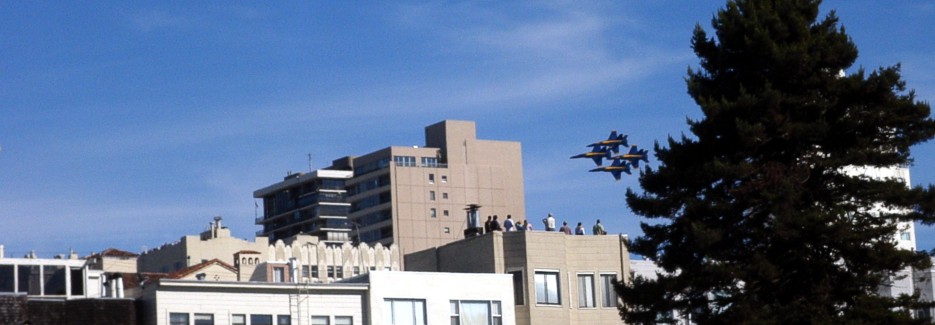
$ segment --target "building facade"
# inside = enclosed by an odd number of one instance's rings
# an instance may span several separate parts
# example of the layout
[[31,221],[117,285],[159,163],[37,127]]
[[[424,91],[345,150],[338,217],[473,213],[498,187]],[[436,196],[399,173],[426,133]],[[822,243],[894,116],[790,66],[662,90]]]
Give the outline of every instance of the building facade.
[[[392,146],[357,157],[345,157],[334,160],[331,166],[316,172],[319,180],[328,171],[344,171],[354,173],[345,183],[346,201],[349,205],[347,229],[332,228],[327,231],[348,233],[353,241],[371,244],[394,245],[403,254],[442,245],[460,239],[467,228],[464,208],[470,204],[479,205],[481,215],[499,215],[502,219],[511,214],[516,221],[524,218],[525,210],[521,146],[519,142],[484,140],[477,139],[475,122],[447,120],[425,127],[425,146]],[[263,234],[271,233],[276,237],[293,235],[301,231],[314,232],[315,228],[303,229],[302,225],[315,224],[315,218],[324,218],[304,211],[313,209],[315,205],[303,205],[296,201],[288,201],[285,208],[279,208],[277,197],[301,197],[305,192],[293,190],[300,185],[317,178],[303,175],[296,181],[287,180],[256,191],[253,196],[264,199],[264,216],[257,218],[257,223],[264,225]],[[332,220],[338,220],[339,216],[328,216]]]
[[346,195],[345,183],[354,174],[350,171],[321,169],[310,173],[290,174],[283,181],[253,192],[254,197],[263,199],[263,216],[257,217],[255,222],[263,227],[256,235],[268,237],[271,242],[301,233],[318,237],[321,242],[339,244],[349,241],[349,234],[353,227],[347,219],[350,207]]
[[208,229],[198,235],[189,235],[181,237],[179,241],[162,245],[156,248],[145,251],[137,257],[138,272],[170,273],[190,267],[216,258],[230,265],[235,264],[234,254],[241,251],[256,251],[261,252],[266,251],[270,244],[267,237],[257,236],[253,242],[231,236],[230,230],[226,227],[222,226],[220,217],[215,217],[214,222],[210,223]]
[[278,283],[203,281],[161,279],[147,286],[141,299],[141,323],[149,325],[201,324],[268,325],[303,325],[307,324],[350,325],[404,325],[453,324],[514,325],[512,309],[502,307],[512,305],[511,277],[507,275],[377,271],[341,282],[329,283]]
[[[914,272],[913,279],[914,285],[920,296],[920,300],[924,302],[935,302],[935,256],[930,259],[934,266],[923,270],[917,270]],[[918,318],[935,318],[935,307],[926,307],[915,311]]]
[[509,274],[512,281],[514,309],[517,324],[621,324],[617,308],[619,302],[612,285],[615,280],[627,281],[629,272],[629,254],[623,236],[591,235],[568,235],[558,232],[524,231],[516,232],[494,232],[406,255],[406,271],[425,271]]
[[25,295],[31,298],[54,299],[98,298],[102,296],[102,289],[105,284],[102,280],[102,271],[90,269],[84,259],[79,259],[73,252],[70,257],[49,259],[30,256],[23,258],[6,258],[0,255],[0,294]]

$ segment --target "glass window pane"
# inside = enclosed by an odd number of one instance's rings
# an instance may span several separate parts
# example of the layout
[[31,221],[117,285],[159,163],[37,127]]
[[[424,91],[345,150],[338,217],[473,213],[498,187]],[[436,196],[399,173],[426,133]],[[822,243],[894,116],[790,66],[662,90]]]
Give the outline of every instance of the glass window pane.
[[552,304],[559,305],[560,303],[559,297],[558,274],[557,272],[535,272],[534,280],[535,279],[537,303],[540,304]]
[[10,293],[14,292],[14,285],[15,281],[14,274],[15,265],[0,265],[0,292]]
[[335,325],[352,325],[353,323],[353,317],[351,316],[335,316]]
[[461,301],[461,312],[460,316],[461,320],[461,325],[489,325],[490,314],[489,303],[485,301]]
[[602,302],[602,307],[617,307],[617,296],[613,285],[616,275],[606,274],[601,276]]
[[63,266],[51,266],[47,265],[43,267],[44,295],[66,295],[65,286],[65,276],[66,268]]
[[185,313],[170,313],[169,318],[169,324],[172,325],[189,325],[189,314]]
[[311,319],[311,324],[314,325],[329,325],[329,317],[327,316],[312,316]]
[[231,320],[232,325],[246,325],[246,319],[245,315],[241,314],[233,314]]
[[386,299],[384,303],[384,319],[386,323],[397,325],[425,325],[425,300],[397,299]]
[[250,315],[250,324],[253,325],[273,325],[272,316],[273,315]]
[[214,318],[213,314],[195,314],[194,317],[194,325],[214,325]]
[[278,315],[277,318],[277,325],[290,325],[291,323],[291,316],[289,315]]
[[594,286],[593,275],[578,275],[578,303],[579,307],[595,307],[594,298]]

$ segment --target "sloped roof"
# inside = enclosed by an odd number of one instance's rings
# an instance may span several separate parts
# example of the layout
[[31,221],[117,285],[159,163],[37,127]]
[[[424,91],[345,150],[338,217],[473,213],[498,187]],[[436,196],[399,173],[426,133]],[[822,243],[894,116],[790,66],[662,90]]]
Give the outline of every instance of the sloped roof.
[[211,260],[203,262],[193,266],[170,273],[166,278],[173,279],[179,279],[185,277],[208,267],[212,265],[218,265],[232,272],[233,273],[237,273],[237,269],[234,267],[216,258]]
[[140,255],[138,254],[114,248],[109,248],[99,253],[90,254],[89,258],[94,257],[100,256],[107,257],[119,257],[124,258],[137,257]]

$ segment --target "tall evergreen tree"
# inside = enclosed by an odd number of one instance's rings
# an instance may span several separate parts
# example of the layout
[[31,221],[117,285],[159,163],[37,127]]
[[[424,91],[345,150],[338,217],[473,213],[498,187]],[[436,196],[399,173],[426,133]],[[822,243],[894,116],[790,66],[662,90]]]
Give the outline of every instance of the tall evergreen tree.
[[918,306],[917,297],[888,298],[877,295],[878,287],[906,267],[927,267],[927,254],[897,249],[894,239],[897,221],[935,222],[935,186],[908,188],[902,181],[859,176],[845,171],[852,166],[887,167],[910,165],[910,146],[932,139],[935,129],[928,104],[916,100],[912,91],[906,91],[897,65],[866,73],[861,69],[846,76],[843,72],[855,62],[858,51],[833,12],[818,21],[820,0],[732,0],[711,20],[716,36],[712,38],[698,25],[693,32],[692,48],[700,59],[700,69],[688,69],[688,91],[705,115],[699,120],[688,120],[693,137],[669,138],[667,147],[656,144],[659,169],[644,169],[640,177],[641,193],[627,190],[627,203],[634,212],[653,221],[641,224],[645,235],[633,241],[630,250],[654,261],[667,272],[654,280],[640,279],[616,287],[624,303],[620,313],[628,323],[654,323],[675,309],[701,323],[822,324],[826,323],[873,324],[912,323],[908,310]]

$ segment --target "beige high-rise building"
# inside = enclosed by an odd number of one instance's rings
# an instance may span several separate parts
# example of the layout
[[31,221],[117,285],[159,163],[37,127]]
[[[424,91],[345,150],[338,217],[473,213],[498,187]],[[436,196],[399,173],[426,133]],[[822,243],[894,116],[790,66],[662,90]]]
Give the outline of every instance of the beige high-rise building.
[[[477,140],[475,122],[447,120],[425,127],[425,146],[392,146],[357,157],[348,156],[334,160],[331,166],[322,170],[353,171],[353,176],[345,181],[346,199],[350,206],[348,216],[324,215],[304,212],[316,208],[314,204],[305,206],[299,202],[303,195],[312,196],[314,191],[294,196],[293,210],[276,211],[277,215],[258,217],[258,223],[267,225],[271,220],[276,222],[311,223],[305,216],[347,221],[346,230],[351,240],[372,244],[397,245],[400,255],[442,245],[464,238],[464,232],[467,228],[465,208],[469,205],[480,205],[478,215],[485,220],[487,216],[497,215],[501,222],[510,214],[514,220],[525,220],[525,206],[521,146],[518,141]],[[279,193],[267,189],[295,190],[299,185],[280,186],[275,184],[253,194],[264,199],[264,210]],[[277,223],[277,231],[286,230],[298,232],[301,228]],[[336,223],[331,232],[342,231]],[[287,231],[276,236],[289,236],[294,234]]]
[[371,243],[396,244],[402,255],[462,239],[467,228],[464,209],[470,204],[481,205],[479,213],[482,217],[497,215],[501,222],[510,214],[515,219],[524,219],[525,211],[521,146],[519,142],[477,140],[475,122],[446,120],[425,128],[426,147],[390,147],[353,159],[354,176],[347,184],[352,204],[350,218],[360,226],[360,241]]

